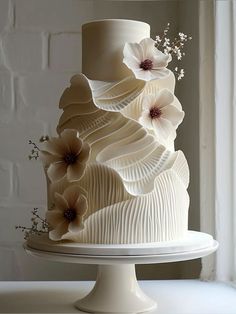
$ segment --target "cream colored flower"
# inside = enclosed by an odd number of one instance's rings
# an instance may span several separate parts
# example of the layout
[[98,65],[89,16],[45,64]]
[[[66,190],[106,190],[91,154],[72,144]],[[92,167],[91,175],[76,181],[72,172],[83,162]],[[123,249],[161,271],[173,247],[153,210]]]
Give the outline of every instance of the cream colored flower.
[[167,140],[175,137],[175,131],[180,123],[181,123],[184,117],[184,112],[180,109],[173,105],[175,100],[174,96],[168,89],[162,89],[157,95],[151,94],[143,96],[143,102],[142,106],[143,110],[140,119],[139,117],[139,122],[145,127],[149,129],[153,129],[157,136],[162,139]]
[[139,43],[126,43],[124,47],[123,54],[124,56],[123,61],[129,69],[131,69],[137,79],[148,81],[155,79],[161,79],[169,75],[170,71],[166,68],[172,57],[163,53],[155,47],[155,41],[150,38],[145,38]]
[[57,241],[63,239],[63,236],[69,232],[76,233],[80,231],[84,228],[83,219],[88,207],[87,200],[82,189],[78,186],[74,185],[69,187],[61,194],[56,192],[54,198],[55,206],[50,210],[46,211],[46,219],[49,225],[52,229],[49,233],[49,238],[54,241]]
[[44,148],[40,153],[40,157],[47,169],[47,173],[50,180],[54,182],[59,180],[66,176],[68,181],[75,181],[80,179],[83,175],[86,167],[86,163],[89,158],[90,152],[90,147],[88,143],[84,143],[82,139],[80,139],[77,130],[65,129],[58,138],[54,138],[44,143],[43,142]]

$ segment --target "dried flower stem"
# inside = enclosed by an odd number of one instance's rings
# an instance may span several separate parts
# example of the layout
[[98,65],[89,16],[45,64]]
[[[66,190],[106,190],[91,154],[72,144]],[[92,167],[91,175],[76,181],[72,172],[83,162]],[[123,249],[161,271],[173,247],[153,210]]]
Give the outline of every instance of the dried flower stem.
[[31,154],[28,156],[29,160],[35,159],[36,161],[39,157],[39,152],[40,150],[38,146],[31,140],[30,139],[28,143],[33,146],[33,149],[31,150]]
[[[31,140],[30,139],[28,143],[33,146],[33,149],[31,150],[31,154],[28,156],[29,160],[33,160],[31,159],[37,160],[39,157],[40,148],[36,145],[36,143]],[[41,143],[49,140],[49,136],[45,135],[46,136],[41,136],[39,140],[40,143],[41,141]]]
[[19,225],[14,227],[17,229],[20,229],[23,233],[24,231],[24,239],[26,240],[28,239],[30,235],[37,234],[35,235],[40,235],[49,231],[49,225],[47,221],[39,216],[38,212],[38,208],[34,208],[32,212],[33,216],[31,219],[32,225],[31,227],[27,227]]

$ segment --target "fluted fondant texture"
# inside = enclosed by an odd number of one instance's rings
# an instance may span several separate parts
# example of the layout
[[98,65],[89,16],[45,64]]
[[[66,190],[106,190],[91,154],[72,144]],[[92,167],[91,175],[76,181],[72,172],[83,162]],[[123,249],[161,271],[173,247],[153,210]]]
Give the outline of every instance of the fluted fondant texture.
[[[89,216],[85,223],[85,228],[76,236],[68,235],[67,238],[78,242],[112,244],[139,243],[165,241],[170,240],[177,239],[185,235],[187,230],[188,216],[188,208],[189,200],[187,192],[180,179],[174,171],[170,170],[164,172],[155,179],[155,186],[152,192],[141,196],[106,207]],[[102,184],[103,182],[98,177],[98,184]]]

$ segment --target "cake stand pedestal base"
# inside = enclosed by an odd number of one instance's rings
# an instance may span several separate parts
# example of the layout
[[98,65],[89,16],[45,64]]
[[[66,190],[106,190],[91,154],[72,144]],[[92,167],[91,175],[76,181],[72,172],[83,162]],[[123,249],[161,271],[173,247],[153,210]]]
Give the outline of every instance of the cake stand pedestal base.
[[94,264],[98,265],[98,270],[97,279],[94,287],[88,295],[75,303],[75,307],[80,310],[91,313],[122,314],[133,314],[149,312],[153,310],[157,307],[156,303],[143,293],[138,284],[135,272],[135,264],[145,264],[174,262],[188,260],[202,257],[210,254],[217,249],[218,243],[209,235],[204,233],[192,231],[188,231],[185,238],[177,241],[162,242],[156,243],[121,245],[104,245],[72,243],[56,243],[48,239],[48,235],[31,237],[24,246],[27,252],[32,255],[54,261],[84,264]]
[[135,271],[135,265],[131,264],[126,264],[122,265],[102,265],[98,266],[98,270],[96,284],[90,293],[84,298],[75,303],[75,307],[83,311],[95,313],[141,313],[153,310],[157,307],[156,303],[143,293],[138,284]]

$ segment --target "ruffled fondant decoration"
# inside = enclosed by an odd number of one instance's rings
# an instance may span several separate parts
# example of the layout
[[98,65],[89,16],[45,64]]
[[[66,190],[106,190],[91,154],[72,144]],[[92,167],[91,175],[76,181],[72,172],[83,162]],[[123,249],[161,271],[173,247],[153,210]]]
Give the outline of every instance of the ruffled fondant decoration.
[[59,103],[59,107],[60,109],[64,109],[69,105],[76,104],[74,105],[83,104],[87,104],[88,108],[90,103],[91,107],[91,109],[87,108],[87,112],[88,111],[96,109],[93,104],[91,91],[88,87],[87,79],[85,79],[83,74],[79,74],[72,77],[70,81],[71,85],[69,88],[66,88],[62,95]]
[[[62,96],[61,102],[64,107],[64,112],[59,122],[58,131],[61,132],[65,129],[70,128],[74,128],[78,130],[82,139],[91,145],[91,149],[90,162],[95,162],[104,163],[118,172],[121,176],[126,172],[122,168],[126,167],[133,179],[132,181],[124,180],[124,186],[130,194],[136,195],[150,192],[153,188],[153,181],[158,174],[170,167],[170,161],[173,157],[171,153],[166,151],[164,157],[160,154],[161,148],[158,149],[159,144],[153,136],[148,134],[146,130],[137,122],[126,118],[119,112],[111,112],[100,109],[92,114],[90,110],[86,113],[86,106],[90,99],[91,95],[89,91],[90,88],[87,82],[87,91],[83,92],[89,97],[82,102],[78,92],[78,99],[73,98],[73,104],[69,104],[70,98],[68,88]],[[76,83],[78,91],[82,85],[84,90],[86,83],[86,79],[82,74],[73,79],[72,86],[72,94],[75,95],[74,91]],[[183,181],[186,182],[186,177],[188,177],[188,166],[184,157],[183,159],[184,170],[182,174],[184,177]],[[66,119],[67,112],[75,103],[77,104],[71,117]],[[141,179],[140,177],[139,166],[145,167],[146,170]],[[152,159],[155,154],[155,166]]]
[[103,109],[107,111],[119,111],[125,107],[140,94],[143,90],[145,86],[146,82],[131,76],[124,79],[118,82],[114,82],[110,83],[99,81],[94,81],[87,79],[90,86],[93,98],[94,103],[98,108]]
[[130,194],[136,195],[148,193],[154,189],[154,181],[157,176],[164,171],[168,169],[171,169],[177,173],[182,180],[184,184],[185,188],[187,188],[189,181],[189,173],[186,160],[184,154],[180,151],[172,154],[162,146],[158,146],[152,153],[142,160],[127,167],[123,168],[117,169],[117,171],[120,175],[127,190]]
[[109,244],[142,243],[164,241],[180,238],[184,236],[187,230],[189,198],[187,192],[178,175],[171,169],[160,174],[155,180],[155,187],[151,193],[144,195],[106,207],[89,216],[85,222],[85,228],[76,235],[67,235],[66,238],[73,241],[88,243]]
[[125,141],[120,141],[110,145],[102,150],[97,156],[97,161],[106,164],[117,171],[121,177],[128,192],[134,195],[137,195],[150,192],[153,188],[153,182],[156,176],[167,169],[171,168],[178,173],[187,188],[189,181],[189,170],[186,159],[183,153],[179,151],[172,153],[163,146],[158,144],[153,138],[152,136],[146,135],[140,139],[135,141],[128,141],[128,137]]
[[[73,77],[71,83],[72,100],[70,100],[68,88],[64,93],[61,101],[60,106],[65,108],[67,101],[71,101],[70,108],[66,110],[60,120],[61,125],[69,119],[73,119],[76,106],[73,102],[76,102],[82,104],[87,104],[90,114],[91,124],[95,117],[98,124],[101,116],[97,109],[102,109],[108,112],[120,112],[129,119],[139,121],[144,110],[143,105],[146,95],[152,94],[156,95],[160,93],[170,94],[173,99],[171,102],[172,108],[182,112],[182,107],[178,100],[173,94],[175,82],[175,77],[171,71],[170,75],[162,80],[154,80],[147,82],[139,80],[134,77],[128,77],[118,82],[108,82],[89,80],[82,74]],[[164,138],[155,134],[154,130],[148,130],[149,133],[155,135],[160,143],[166,146],[171,150],[174,150],[173,145],[176,134],[175,128],[171,128],[172,131],[170,136]],[[83,124],[87,121],[83,120],[84,111],[81,107],[80,114],[80,121],[78,120],[70,127],[74,127],[78,124]],[[106,119],[109,124],[110,115],[107,115],[102,117]],[[81,90],[82,96],[80,96],[79,90]],[[76,92],[76,84],[77,86],[77,95]],[[92,106],[94,102],[95,107]]]

